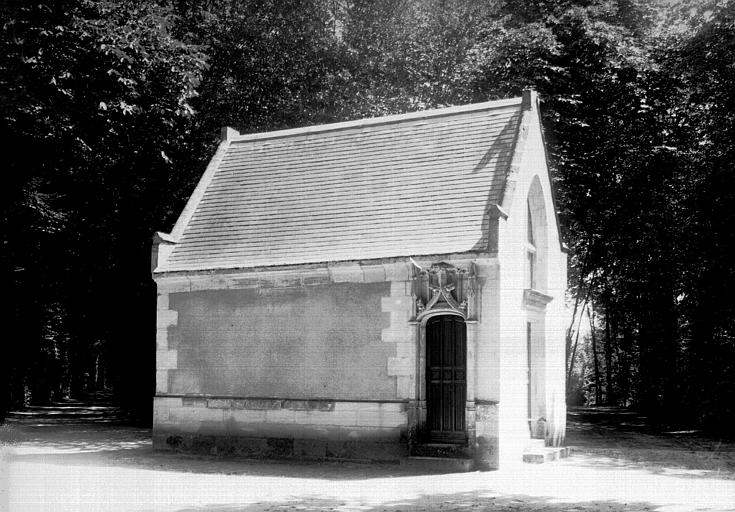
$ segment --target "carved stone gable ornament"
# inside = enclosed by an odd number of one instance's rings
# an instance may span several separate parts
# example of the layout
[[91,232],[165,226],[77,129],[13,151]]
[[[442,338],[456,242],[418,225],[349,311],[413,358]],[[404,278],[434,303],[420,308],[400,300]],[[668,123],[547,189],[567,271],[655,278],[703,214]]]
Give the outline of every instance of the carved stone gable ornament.
[[412,320],[419,321],[429,314],[442,312],[458,314],[467,320],[476,320],[476,278],[474,264],[470,263],[467,268],[462,268],[443,262],[439,263],[432,264],[430,268],[422,268],[414,264],[412,277],[413,283],[412,289],[413,307]]

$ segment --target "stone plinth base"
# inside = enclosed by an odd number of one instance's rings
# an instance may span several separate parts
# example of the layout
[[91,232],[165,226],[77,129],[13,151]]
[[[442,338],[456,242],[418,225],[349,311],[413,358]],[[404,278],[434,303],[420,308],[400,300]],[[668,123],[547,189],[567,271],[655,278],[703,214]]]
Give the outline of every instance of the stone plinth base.
[[259,459],[277,459],[340,460],[376,462],[398,462],[407,456],[407,446],[402,443],[336,440],[332,441],[278,437],[254,438],[250,437],[179,434],[154,434],[153,439],[154,449],[182,451],[223,456],[230,456]]
[[523,453],[523,462],[530,463],[543,463],[557,460],[568,457],[570,453],[569,447],[545,447],[527,451]]

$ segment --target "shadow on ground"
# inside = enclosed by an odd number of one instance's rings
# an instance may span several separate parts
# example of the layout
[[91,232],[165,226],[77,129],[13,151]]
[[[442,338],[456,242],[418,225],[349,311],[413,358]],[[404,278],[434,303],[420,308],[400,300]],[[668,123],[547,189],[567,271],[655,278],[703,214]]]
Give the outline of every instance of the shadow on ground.
[[0,430],[0,510],[3,506],[2,480],[12,483],[7,509],[22,511],[54,511],[143,510],[159,512],[314,511],[387,511],[437,510],[441,511],[622,512],[730,511],[735,487],[735,444],[709,439],[697,432],[658,432],[646,426],[645,418],[620,410],[570,410],[568,442],[573,448],[573,458],[545,465],[524,464],[494,472],[431,476],[418,469],[396,464],[318,463],[299,461],[260,461],[153,451],[150,430],[114,422],[114,410],[95,409],[79,403],[65,409],[58,404],[51,408],[38,408],[15,415]]
[[131,415],[114,403],[110,394],[99,393],[89,397],[88,401],[69,399],[62,401],[52,402],[46,405],[36,405],[27,407],[7,413],[6,419],[7,423],[38,427],[47,426],[72,425],[92,425],[99,424],[122,425],[136,425],[136,419]]
[[657,507],[649,503],[640,502],[630,503],[622,503],[614,501],[562,502],[549,498],[521,495],[506,495],[498,496],[480,492],[465,492],[465,493],[425,495],[415,499],[405,500],[388,500],[380,504],[352,503],[347,500],[339,500],[315,498],[276,503],[272,502],[261,502],[245,505],[214,505],[180,509],[175,512],[256,512],[303,511],[307,512],[326,511],[396,512],[403,511],[436,510],[448,512],[459,511],[526,512],[559,512],[563,511],[584,512],[614,512],[633,511],[638,512],[655,511]]
[[726,479],[735,479],[735,442],[726,439],[711,437],[698,430],[687,430],[675,427],[651,424],[646,416],[625,409],[609,407],[588,407],[584,408],[570,408],[568,416],[567,444],[572,447],[572,455],[577,463],[597,468],[620,469],[641,469],[652,473],[692,478],[707,477]]
[[107,424],[85,425],[30,426],[10,423],[0,426],[0,450],[4,449],[6,461],[50,464],[68,466],[114,466],[135,469],[186,473],[265,476],[273,477],[284,476],[299,478],[336,480],[357,480],[425,474],[423,470],[396,464],[384,463],[378,464],[332,461],[319,462],[296,460],[259,460],[152,450],[151,430],[131,427],[117,427]]
[[[151,444],[151,430],[127,426],[118,409],[106,403],[67,402],[44,407],[36,407],[12,413],[7,422],[0,426],[0,448],[9,460],[49,464],[91,466],[100,465],[187,473],[274,476],[286,475],[299,478],[319,478],[339,481],[422,474],[420,470],[394,464],[367,464],[334,462],[314,463],[299,461],[260,461],[153,451]],[[703,436],[700,432],[661,429],[649,425],[646,417],[624,409],[599,407],[595,408],[570,408],[567,440],[572,449],[572,463],[577,466],[610,470],[635,469],[657,474],[687,478],[702,478],[735,479],[735,444]]]

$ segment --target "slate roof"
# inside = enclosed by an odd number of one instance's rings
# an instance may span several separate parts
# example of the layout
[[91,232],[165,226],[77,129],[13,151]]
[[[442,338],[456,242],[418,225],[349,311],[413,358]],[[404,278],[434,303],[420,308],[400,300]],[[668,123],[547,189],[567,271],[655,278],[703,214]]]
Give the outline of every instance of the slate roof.
[[512,154],[521,115],[521,98],[358,121],[251,135],[236,135],[223,142],[171,235],[176,242],[170,255],[155,272],[163,272],[239,268],[480,251],[488,250],[487,209],[499,202]]

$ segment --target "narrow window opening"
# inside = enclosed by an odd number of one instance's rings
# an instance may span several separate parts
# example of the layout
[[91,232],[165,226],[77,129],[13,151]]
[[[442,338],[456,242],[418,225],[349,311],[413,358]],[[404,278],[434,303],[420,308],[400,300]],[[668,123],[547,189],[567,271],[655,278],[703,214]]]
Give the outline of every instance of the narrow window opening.
[[534,236],[533,229],[533,221],[531,212],[530,203],[527,203],[527,243],[532,246],[535,246]]
[[536,248],[534,236],[533,221],[530,204],[527,201],[527,233],[526,254],[527,260],[526,283],[526,287],[532,289],[536,289]]
[[526,322],[527,360],[527,411],[529,422],[532,418],[532,368],[532,326],[530,322]]

